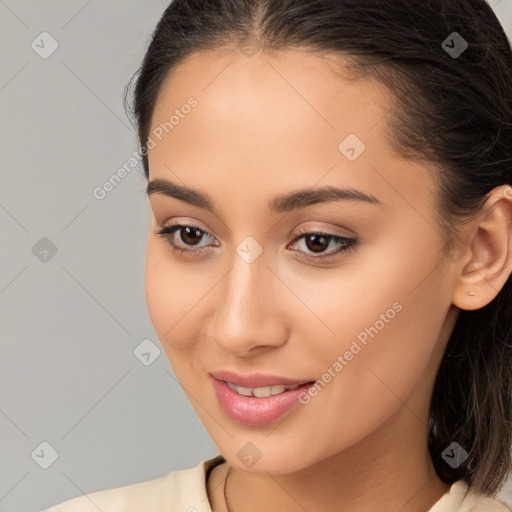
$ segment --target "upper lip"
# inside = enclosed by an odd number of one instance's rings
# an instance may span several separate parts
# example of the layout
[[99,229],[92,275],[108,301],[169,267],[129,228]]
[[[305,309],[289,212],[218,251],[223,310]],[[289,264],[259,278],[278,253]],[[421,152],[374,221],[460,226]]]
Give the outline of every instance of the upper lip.
[[246,375],[239,375],[230,371],[217,371],[215,372],[211,372],[211,376],[216,379],[234,384],[238,386],[250,388],[265,387],[275,385],[291,385],[302,384],[315,381],[312,379],[295,379],[276,375],[257,373]]

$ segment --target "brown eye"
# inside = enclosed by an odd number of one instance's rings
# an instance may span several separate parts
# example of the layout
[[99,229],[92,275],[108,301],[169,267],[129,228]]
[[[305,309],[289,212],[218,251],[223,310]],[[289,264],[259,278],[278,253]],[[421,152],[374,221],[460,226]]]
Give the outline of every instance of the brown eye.
[[[319,232],[308,232],[300,230],[301,236],[297,237],[292,244],[292,247],[297,246],[299,242],[303,240],[306,250],[302,250],[298,252],[305,253],[306,257],[311,257],[312,260],[332,257],[356,247],[357,243],[357,239],[353,238],[349,238],[338,235]],[[338,249],[333,251],[325,252],[326,250],[332,243],[340,245]],[[313,256],[313,254],[318,254],[318,256]]]
[[[305,257],[316,260],[333,257],[356,247],[357,243],[357,239],[353,238],[349,238],[338,235],[319,232],[308,232],[300,231],[301,235],[294,240],[291,245],[294,249],[300,241],[304,240],[305,249],[298,252],[305,254]],[[165,238],[168,244],[175,252],[189,256],[194,256],[199,254],[208,249],[208,245],[198,245],[204,237],[215,238],[206,231],[196,226],[176,224],[176,225],[165,227],[156,231],[156,234]],[[332,244],[339,245],[338,249],[325,252]],[[175,240],[175,232],[179,231],[179,237],[180,241]],[[195,246],[197,249],[189,248]]]
[[310,234],[305,236],[304,240],[308,249],[312,250],[314,252],[321,252],[327,248],[329,244],[329,241],[327,237],[323,235],[314,234]]
[[[156,231],[156,234],[164,237],[168,244],[174,251],[180,254],[195,255],[195,253],[200,253],[208,249],[206,246],[198,246],[198,243],[206,236],[213,238],[207,231],[203,230],[196,226],[176,224],[172,226],[168,226]],[[179,236],[181,242],[176,241],[174,235],[176,231],[179,231]],[[196,246],[199,248],[193,249],[188,249],[187,246]]]
[[203,231],[194,227],[187,226],[180,228],[180,237],[183,242],[188,245],[190,244],[193,245],[197,244],[201,240]]

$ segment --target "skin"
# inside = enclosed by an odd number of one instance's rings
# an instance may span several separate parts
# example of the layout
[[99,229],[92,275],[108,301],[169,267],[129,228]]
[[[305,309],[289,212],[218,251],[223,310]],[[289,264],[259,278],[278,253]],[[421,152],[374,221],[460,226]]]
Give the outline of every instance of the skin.
[[[429,509],[450,487],[436,476],[427,447],[428,410],[436,373],[460,309],[482,308],[496,296],[511,272],[511,192],[503,186],[491,193],[485,211],[462,230],[458,258],[447,258],[435,219],[435,184],[431,165],[399,159],[386,144],[387,116],[393,100],[388,91],[371,80],[351,80],[333,72],[333,61],[299,50],[251,55],[219,49],[197,53],[183,62],[161,88],[151,125],[152,131],[193,95],[199,104],[149,151],[150,180],[162,177],[209,195],[217,214],[158,193],[149,196],[152,215],[145,268],[146,297],[151,320],[176,375],[208,433],[228,462],[213,469],[206,486],[213,512],[226,510],[222,490],[228,464],[233,468],[227,485],[231,512],[270,510],[311,512],[329,509],[358,512],[370,510],[410,512]],[[217,401],[207,374],[226,368],[241,374],[263,372],[304,380],[319,379],[365,328],[371,327],[397,301],[403,307],[313,399],[270,424],[256,427],[239,424],[225,415]],[[278,194],[325,185],[355,188],[379,198],[380,205],[351,200],[325,202],[285,213],[269,213],[266,202]],[[300,229],[357,238],[360,243],[354,250],[319,261],[314,247],[303,238],[294,245]],[[195,242],[178,230],[172,236],[177,245],[190,248],[209,247],[203,255],[188,257],[174,253],[164,238],[155,232],[171,222],[192,224],[208,232]],[[352,163],[337,149],[340,142],[351,132],[364,142],[366,150]],[[254,262],[246,263],[235,250],[250,235],[264,250]],[[262,458],[249,469],[236,455],[249,442],[258,448]],[[341,245],[332,241],[322,252],[333,254]]]

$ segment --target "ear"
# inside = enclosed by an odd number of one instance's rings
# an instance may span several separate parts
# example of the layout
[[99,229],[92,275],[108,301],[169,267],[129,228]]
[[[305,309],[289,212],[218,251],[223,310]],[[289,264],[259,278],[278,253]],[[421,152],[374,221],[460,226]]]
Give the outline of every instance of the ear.
[[456,263],[457,267],[454,284],[452,301],[454,305],[463,310],[475,310],[484,307],[497,296],[512,272],[512,187],[505,185],[494,189],[489,194],[481,214],[471,222],[465,236],[466,242],[462,252],[463,256]]

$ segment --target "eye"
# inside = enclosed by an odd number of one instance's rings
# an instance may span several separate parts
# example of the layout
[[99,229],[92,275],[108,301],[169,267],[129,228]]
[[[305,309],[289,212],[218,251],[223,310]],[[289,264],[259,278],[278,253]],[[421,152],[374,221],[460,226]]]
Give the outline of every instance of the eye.
[[[301,236],[297,237],[290,246],[292,248],[298,245],[298,242],[304,241],[305,248],[313,252],[301,251],[298,252],[305,252],[306,256],[307,257],[315,260],[333,257],[343,252],[346,252],[355,248],[358,242],[356,238],[350,238],[334,234],[311,231],[305,231],[300,229]],[[324,253],[324,251],[333,243],[338,244],[339,248],[335,250]],[[321,254],[316,256],[313,254],[320,254]]]
[[[315,260],[333,257],[339,253],[346,252],[356,247],[358,242],[356,238],[349,238],[334,234],[319,232],[298,230],[302,234],[294,240],[290,245],[293,249],[300,241],[304,240],[306,250],[301,252],[306,254],[306,256]],[[205,235],[213,239],[214,237],[206,231],[196,226],[187,224],[176,224],[174,225],[165,227],[155,232],[158,236],[164,237],[171,248],[180,255],[191,256],[195,256],[206,251],[208,246],[199,246],[198,244]],[[185,246],[177,244],[174,236],[176,232],[180,233],[179,237]],[[338,249],[324,253],[332,244],[338,244]],[[193,249],[187,247],[195,246],[199,248]]]
[[174,232],[181,231],[179,236],[184,244],[188,244],[197,245],[197,241],[201,239],[204,235],[208,235],[210,238],[214,238],[207,231],[203,230],[196,226],[192,225],[176,224],[172,226],[168,226],[156,231],[156,234],[164,237],[168,244],[173,250],[173,252],[180,254],[191,255],[196,255],[193,253],[203,253],[207,248],[203,246],[199,246],[199,249],[190,249],[180,246],[174,239]]

